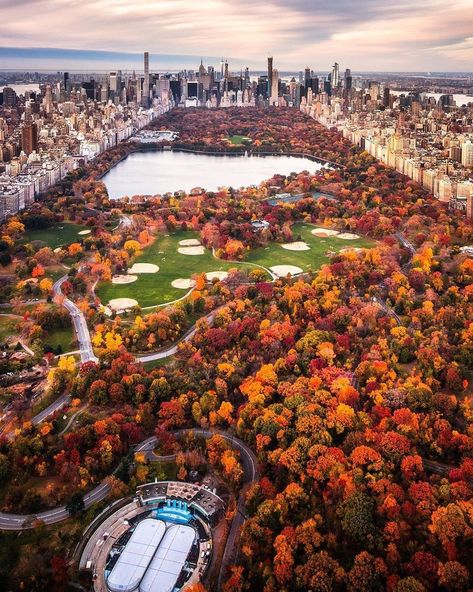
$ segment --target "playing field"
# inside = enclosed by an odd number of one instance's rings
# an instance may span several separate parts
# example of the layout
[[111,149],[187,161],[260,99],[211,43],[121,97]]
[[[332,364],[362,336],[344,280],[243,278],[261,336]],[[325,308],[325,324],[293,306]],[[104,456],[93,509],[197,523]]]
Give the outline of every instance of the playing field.
[[245,262],[239,263],[227,262],[215,259],[210,250],[205,249],[202,255],[187,255],[178,252],[180,240],[199,239],[198,232],[180,231],[160,237],[137,258],[133,263],[145,263],[157,265],[160,270],[156,273],[137,273],[135,282],[124,284],[114,284],[110,282],[101,282],[96,289],[96,294],[104,305],[117,298],[128,298],[136,300],[141,307],[149,307],[177,300],[186,294],[187,289],[179,289],[171,285],[177,279],[189,279],[198,274],[217,271],[226,271],[235,267],[251,269],[256,265],[268,268],[277,265],[295,265],[304,271],[315,270],[328,261],[327,251],[338,251],[343,248],[356,247],[369,247],[375,244],[363,238],[352,240],[345,240],[335,237],[319,238],[310,233],[315,228],[311,225],[297,224],[294,227],[294,238],[303,242],[308,246],[308,250],[298,251],[285,250],[280,244],[273,243],[269,247],[256,249],[247,254]]
[[199,239],[199,233],[188,231],[178,231],[167,236],[159,236],[155,242],[145,249],[141,255],[135,259],[134,263],[149,263],[157,265],[160,270],[156,273],[143,273],[137,274],[137,280],[128,284],[114,284],[110,282],[103,282],[96,287],[96,294],[105,306],[111,299],[128,298],[134,299],[143,307],[153,306],[176,300],[184,296],[188,290],[175,288],[170,284],[177,279],[188,279],[197,274],[216,271],[226,271],[237,267],[252,270],[254,266],[247,263],[234,263],[217,260],[213,256],[211,250],[205,249],[203,255],[186,255],[178,252],[180,240]]
[[237,135],[233,135],[228,138],[231,143],[235,145],[250,144],[251,142],[251,138],[245,136]]
[[323,264],[329,262],[329,257],[325,254],[329,251],[338,252],[344,248],[369,248],[374,246],[374,242],[364,238],[360,238],[355,240],[345,240],[341,239],[336,236],[324,238],[315,237],[311,232],[315,227],[312,225],[299,223],[292,226],[295,241],[301,241],[307,244],[310,249],[299,251],[292,251],[284,249],[279,243],[273,243],[264,248],[254,249],[247,254],[245,260],[249,262],[258,264],[268,268],[277,265],[292,265],[301,268],[303,271],[316,270]]
[[46,246],[54,248],[76,242],[78,242],[88,235],[79,235],[78,232],[85,230],[91,230],[84,226],[68,222],[63,222],[46,229],[26,230],[21,239],[21,244],[30,243],[34,241],[40,241]]

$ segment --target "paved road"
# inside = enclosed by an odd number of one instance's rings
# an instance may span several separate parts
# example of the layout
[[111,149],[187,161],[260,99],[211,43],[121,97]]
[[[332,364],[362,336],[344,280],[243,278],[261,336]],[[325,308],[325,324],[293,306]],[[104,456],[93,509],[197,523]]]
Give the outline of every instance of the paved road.
[[[231,444],[232,447],[239,450],[244,474],[245,483],[253,483],[259,476],[258,461],[253,451],[241,440],[224,430],[214,429],[209,430],[201,428],[183,428],[185,429],[176,430],[171,433],[177,437],[191,433],[198,437],[207,439],[215,435],[220,435]],[[158,456],[153,453],[159,439],[153,436],[136,445],[135,452],[145,452],[147,457],[151,460],[156,460],[166,458],[173,459],[175,455]]]
[[386,302],[379,297],[373,296],[372,298],[372,302],[378,305],[387,315],[393,317],[399,327],[403,324],[400,318],[397,314],[392,308],[388,306]]
[[126,228],[129,228],[133,226],[133,221],[129,216],[125,215],[122,214],[120,217],[119,226],[122,226]]
[[402,233],[398,232],[395,235],[397,239],[401,242],[402,245],[410,251],[411,255],[412,255],[416,252],[416,248],[415,247]]
[[[252,483],[257,479],[259,474],[256,456],[246,444],[237,438],[225,432],[218,430],[206,430],[198,428],[191,428],[175,431],[176,436],[191,432],[206,439],[218,433],[240,451],[245,480],[245,485]],[[69,514],[64,505],[38,514],[23,515],[19,514],[0,513],[0,530],[10,530],[17,531],[31,528],[31,523],[36,519],[40,520],[47,524],[51,524],[63,521],[69,518]],[[109,493],[111,487],[104,481],[84,496],[84,503],[86,508],[105,499]],[[158,439],[152,436],[136,446],[135,451],[143,451],[148,452],[154,450]],[[229,534],[234,530],[236,534],[244,521],[243,513],[237,512]],[[244,506],[243,494],[241,494],[238,503],[239,508]]]
[[69,429],[77,417],[82,414],[85,410],[85,406],[75,412],[69,419],[65,427],[59,432],[58,436],[60,436],[66,433]]
[[[240,440],[225,432],[217,430],[207,430],[195,428],[188,430],[179,430],[177,434],[189,431],[205,438],[210,437],[217,433],[229,441],[240,451],[245,480],[245,484],[238,499],[237,510],[231,526],[223,558],[218,587],[220,589],[226,567],[233,557],[237,546],[236,542],[245,519],[244,512],[244,495],[246,488],[258,478],[258,463],[254,454],[248,446]],[[65,520],[70,516],[63,506],[58,508],[34,515],[21,515],[0,513],[0,529],[13,530],[21,530],[28,527],[34,519],[39,519],[49,524]],[[79,343],[82,362],[93,361],[98,361],[92,350],[90,335],[84,315],[73,302],[66,298],[62,302],[71,315]],[[103,482],[83,497],[86,508],[104,499],[108,495],[110,487],[107,483]],[[63,395],[42,412],[33,418],[33,423],[38,424],[68,402],[68,395]],[[158,352],[136,357],[143,362],[152,361],[162,359],[173,355],[177,352],[178,343]],[[424,468],[429,471],[446,476],[453,467],[440,462],[432,461],[425,459]],[[136,451],[146,451],[150,456],[155,455],[153,451],[156,444],[156,438],[149,438],[136,447]],[[61,286],[67,278],[67,274],[54,283],[53,290],[55,295],[62,295]],[[412,253],[416,249],[399,233],[398,238]],[[186,341],[191,340],[196,331],[195,325],[180,341]],[[212,323],[218,309],[206,315],[207,321]],[[122,223],[126,226],[132,222],[130,218]],[[376,300],[382,307],[387,306],[382,301]]]
[[[237,553],[239,547],[238,543],[243,524],[246,520],[245,511],[245,499],[247,490],[259,477],[259,463],[253,451],[242,441],[231,434],[218,429],[210,430],[195,428],[176,430],[173,435],[180,436],[190,433],[207,439],[217,434],[221,436],[230,443],[232,447],[238,449],[240,453],[240,458],[244,474],[244,483],[238,498],[234,517],[231,524],[224,551],[218,579],[217,590],[220,591],[227,575],[227,569],[229,565],[235,562]],[[148,460],[173,460],[175,455],[158,456],[154,452],[157,442],[157,437],[150,437],[138,445],[135,450],[138,452],[144,452]]]
[[[197,330],[195,323],[188,332],[176,343],[166,348],[164,348],[156,352],[148,354],[143,354],[135,356],[135,359],[140,362],[144,363],[167,358],[176,354],[180,343],[190,341],[194,336]],[[218,311],[221,307],[204,316],[210,326],[212,324]]]
[[[79,345],[81,361],[83,363],[91,361],[96,363],[98,360],[93,351],[90,334],[85,317],[81,310],[69,299],[64,296],[63,304],[68,311],[71,317],[76,335]],[[56,296],[63,296],[61,288],[62,284],[67,280],[68,276],[65,275],[58,279],[53,286],[53,294]]]
[[37,425],[41,423],[47,419],[51,415],[69,403],[71,398],[69,394],[64,394],[35,416],[31,419],[32,425]]
[[[69,518],[69,514],[64,505],[60,507],[43,512],[27,515],[0,513],[0,530],[10,530],[17,531],[31,528],[31,523],[35,520],[40,520],[46,524],[52,524],[63,521]],[[110,487],[107,483],[103,482],[83,497],[85,508],[88,508],[94,504],[104,499],[109,493]]]

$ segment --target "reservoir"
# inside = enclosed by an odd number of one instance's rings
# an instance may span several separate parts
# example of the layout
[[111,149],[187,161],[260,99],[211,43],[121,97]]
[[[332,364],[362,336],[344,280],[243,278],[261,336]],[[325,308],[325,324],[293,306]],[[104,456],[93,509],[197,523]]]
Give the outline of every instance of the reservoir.
[[299,173],[306,170],[315,175],[324,165],[305,157],[287,156],[224,156],[168,151],[134,152],[110,170],[102,179],[106,186],[110,199],[118,199],[125,196],[162,194],[182,190],[187,192],[196,187],[202,187],[208,191],[216,191],[222,186],[237,188],[259,184],[277,174],[286,176],[294,172]]

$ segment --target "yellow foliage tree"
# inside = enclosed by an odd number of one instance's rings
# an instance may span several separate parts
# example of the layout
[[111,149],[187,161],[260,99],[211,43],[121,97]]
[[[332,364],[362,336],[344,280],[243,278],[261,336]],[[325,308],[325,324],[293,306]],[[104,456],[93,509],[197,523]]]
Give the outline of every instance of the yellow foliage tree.
[[60,370],[66,373],[71,373],[69,374],[75,373],[77,369],[76,367],[75,360],[73,356],[64,356],[59,359],[58,366],[58,370]]
[[141,245],[138,241],[131,239],[133,240],[127,240],[124,244],[124,248],[130,255],[135,256],[139,253],[141,252]]
[[53,283],[49,278],[44,278],[39,282],[39,287],[42,293],[44,294],[48,294],[52,291]]

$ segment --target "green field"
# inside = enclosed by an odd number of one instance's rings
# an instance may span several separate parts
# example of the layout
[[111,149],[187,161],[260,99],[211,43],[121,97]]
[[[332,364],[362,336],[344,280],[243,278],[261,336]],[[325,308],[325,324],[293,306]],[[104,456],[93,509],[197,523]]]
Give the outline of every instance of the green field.
[[292,226],[294,241],[301,240],[310,245],[310,250],[304,251],[291,251],[283,249],[281,245],[277,243],[273,243],[264,248],[260,248],[250,251],[246,256],[245,260],[268,268],[277,265],[293,265],[299,267],[304,271],[317,270],[322,264],[326,263],[331,259],[325,254],[329,251],[339,252],[342,248],[356,247],[361,248],[366,248],[373,247],[374,243],[364,238],[353,240],[345,240],[335,237],[319,238],[310,233],[314,229],[314,225],[298,223]]
[[72,326],[67,327],[54,329],[50,331],[45,331],[45,335],[42,340],[45,344],[51,346],[54,350],[60,345],[64,354],[69,351],[73,351],[77,348],[74,344],[74,338]]
[[225,271],[237,267],[253,270],[253,266],[246,263],[235,263],[218,260],[213,257],[212,253],[209,249],[202,255],[193,256],[178,253],[179,241],[186,239],[199,238],[199,233],[188,231],[178,231],[167,236],[160,237],[148,247],[143,252],[134,262],[151,263],[160,267],[159,272],[152,274],[138,274],[138,280],[131,284],[119,285],[108,282],[101,282],[96,289],[96,294],[104,305],[114,298],[131,298],[137,300],[141,307],[149,307],[173,301],[185,295],[187,291],[172,287],[171,282],[179,278],[187,279],[197,274],[214,271]]
[[15,318],[2,314],[0,316],[0,342],[1,344],[4,340],[12,335],[18,335],[17,325],[21,320],[21,318]]
[[22,244],[38,241],[44,243],[44,245],[53,248],[79,241],[86,237],[78,235],[78,232],[84,230],[88,229],[88,227],[68,222],[63,222],[46,229],[26,230],[21,239]]
[[252,142],[251,138],[250,138],[246,136],[237,135],[233,135],[228,138],[231,143],[235,145],[238,145],[249,144]]
[[343,248],[354,247],[373,247],[373,242],[363,238],[355,240],[344,240],[333,237],[320,239],[311,234],[313,226],[305,224],[296,224],[293,228],[295,240],[302,239],[312,248],[307,251],[289,251],[282,248],[280,244],[274,243],[265,248],[258,248],[248,253],[244,262],[240,263],[227,262],[215,259],[209,249],[202,255],[194,256],[178,254],[179,241],[191,238],[198,238],[198,232],[178,231],[169,235],[160,237],[151,245],[145,249],[135,262],[152,263],[158,265],[160,269],[157,274],[138,274],[138,280],[130,284],[119,285],[108,282],[101,282],[96,289],[96,294],[104,305],[114,298],[133,298],[143,307],[149,307],[173,301],[185,295],[186,291],[171,287],[171,281],[180,278],[190,278],[194,275],[212,271],[227,271],[232,268],[257,265],[268,268],[275,265],[294,265],[300,267],[303,271],[316,270],[324,263],[328,262],[327,251],[338,251]]

